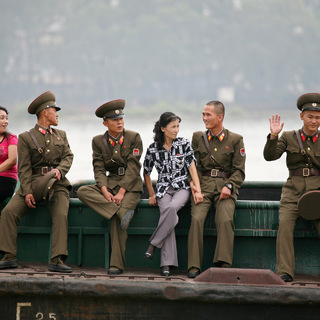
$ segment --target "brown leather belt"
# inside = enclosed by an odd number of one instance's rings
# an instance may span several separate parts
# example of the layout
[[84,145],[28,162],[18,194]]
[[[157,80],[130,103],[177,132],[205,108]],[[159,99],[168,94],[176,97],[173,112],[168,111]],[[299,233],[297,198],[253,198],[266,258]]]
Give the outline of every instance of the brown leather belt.
[[300,168],[302,169],[290,170],[289,171],[289,177],[296,176],[301,176],[305,177],[312,176],[320,176],[320,170],[313,168]]
[[47,167],[43,167],[36,169],[32,169],[32,174],[35,175],[39,174],[44,175],[49,172],[53,169],[54,169],[54,167],[50,167],[46,166]]
[[117,168],[112,170],[108,170],[109,174],[115,174],[121,176],[125,175],[126,168],[124,167],[119,167]]
[[216,169],[212,169],[207,171],[202,172],[202,176],[221,177],[224,178],[228,178],[232,175],[231,174],[223,171],[220,171]]

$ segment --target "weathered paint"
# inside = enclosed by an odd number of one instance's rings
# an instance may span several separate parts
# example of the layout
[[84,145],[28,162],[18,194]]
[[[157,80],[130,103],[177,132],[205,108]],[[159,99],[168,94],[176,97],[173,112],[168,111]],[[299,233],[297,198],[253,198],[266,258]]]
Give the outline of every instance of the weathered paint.
[[73,320],[130,319],[198,319],[230,319],[245,320],[258,319],[300,319],[306,317],[311,320],[319,319],[320,305],[320,290],[316,288],[297,288],[293,286],[243,285],[204,283],[181,281],[161,281],[161,282],[122,277],[114,277],[114,279],[73,277],[68,276],[38,277],[21,277],[13,276],[1,277],[0,286],[0,319],[15,319],[19,320],[44,319],[58,320],[63,319]]

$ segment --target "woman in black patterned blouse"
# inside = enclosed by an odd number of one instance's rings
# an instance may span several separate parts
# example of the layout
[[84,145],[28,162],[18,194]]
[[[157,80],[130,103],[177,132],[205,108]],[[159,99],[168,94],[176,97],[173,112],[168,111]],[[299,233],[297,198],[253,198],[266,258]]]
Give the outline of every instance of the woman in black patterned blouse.
[[[170,276],[170,266],[178,266],[176,243],[174,228],[178,222],[178,217],[177,212],[188,202],[190,195],[190,188],[196,204],[203,201],[198,174],[196,169],[194,153],[188,140],[184,138],[177,137],[179,130],[180,117],[171,112],[164,112],[155,124],[154,129],[154,142],[147,148],[144,164],[144,177],[149,196],[149,205],[159,205],[160,214],[160,218],[156,229],[150,239],[150,243],[145,254],[145,258],[152,259],[154,254],[155,248],[161,248],[161,275],[166,276]],[[152,170],[154,166],[158,173],[158,178],[156,186],[156,192],[154,192],[150,175]],[[189,174],[192,180],[189,185]]]

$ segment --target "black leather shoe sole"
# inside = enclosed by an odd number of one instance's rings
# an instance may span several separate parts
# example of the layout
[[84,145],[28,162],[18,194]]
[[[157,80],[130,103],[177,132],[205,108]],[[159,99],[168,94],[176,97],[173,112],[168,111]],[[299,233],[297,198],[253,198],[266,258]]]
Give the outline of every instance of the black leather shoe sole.
[[214,265],[215,267],[220,268],[230,268],[231,266],[229,263],[221,261],[217,261],[219,262],[215,262]]
[[119,268],[112,270],[108,269],[107,273],[111,275],[119,275],[123,273],[123,271]]
[[50,271],[55,272],[70,273],[72,272],[72,268],[68,266],[59,265],[55,264],[49,264],[48,269]]
[[17,260],[7,260],[9,261],[4,261],[0,262],[0,269],[7,269],[16,268],[18,267],[18,263]]
[[194,272],[188,272],[188,278],[193,278],[197,277],[200,273],[200,270],[198,270]]
[[293,280],[293,278],[288,274],[283,274],[285,275],[281,275],[280,277],[283,281],[288,282],[292,282]]

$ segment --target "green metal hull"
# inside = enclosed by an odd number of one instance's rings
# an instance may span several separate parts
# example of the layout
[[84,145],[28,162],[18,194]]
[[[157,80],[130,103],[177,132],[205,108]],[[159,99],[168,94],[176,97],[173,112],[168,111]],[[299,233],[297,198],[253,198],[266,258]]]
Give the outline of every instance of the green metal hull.
[[[311,222],[299,219],[295,231],[296,274],[314,276],[311,284],[302,277],[302,283],[286,284],[235,283],[213,282],[197,282],[186,277],[187,261],[187,239],[190,223],[190,209],[188,205],[179,212],[179,222],[176,228],[179,267],[168,280],[159,275],[160,257],[158,249],[153,260],[144,259],[143,254],[148,245],[148,240],[158,223],[159,213],[157,208],[149,207],[147,199],[141,200],[128,230],[126,257],[127,269],[122,276],[107,277],[105,268],[109,268],[110,246],[109,222],[75,198],[70,199],[69,219],[68,263],[73,266],[74,272],[69,275],[49,273],[46,268],[50,256],[51,240],[51,217],[43,204],[25,216],[19,224],[18,243],[18,259],[21,265],[18,269],[0,271],[0,319],[71,319],[210,319],[302,319],[319,319],[320,309],[320,271],[319,238]],[[245,269],[251,277],[260,269],[275,270],[275,252],[278,223],[279,199],[282,183],[244,183],[237,204],[234,218],[235,228],[235,240],[233,268]],[[204,253],[203,270],[211,270],[216,238],[213,210],[206,219],[204,233]],[[38,263],[40,267],[33,267],[33,263]],[[262,201],[261,195],[268,199]]]

